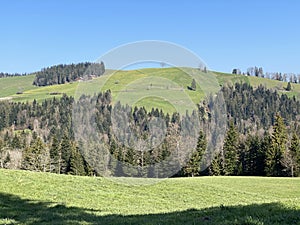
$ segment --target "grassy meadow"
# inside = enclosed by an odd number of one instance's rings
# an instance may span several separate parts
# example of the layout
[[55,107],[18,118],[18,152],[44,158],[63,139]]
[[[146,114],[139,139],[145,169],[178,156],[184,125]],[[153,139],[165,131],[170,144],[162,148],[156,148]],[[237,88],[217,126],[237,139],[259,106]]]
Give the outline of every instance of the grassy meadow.
[[[129,224],[215,224],[300,224],[300,178],[232,177],[213,177],[179,178],[160,180],[155,180],[120,178],[121,183],[107,178],[91,177],[85,177],[7,170],[0,170],[0,224]],[[154,184],[144,185],[137,185],[146,181]]]
[[[0,99],[10,99],[23,102],[36,100],[41,103],[44,99],[56,97],[61,97],[63,93],[77,97],[83,94],[91,94],[110,89],[112,92],[113,102],[119,101],[134,106],[143,106],[149,110],[153,107],[160,108],[167,112],[172,112],[177,111],[183,113],[188,109],[194,108],[196,104],[208,94],[217,92],[221,86],[229,83],[232,84],[236,82],[244,82],[249,83],[255,87],[261,84],[269,88],[274,89],[281,93],[285,93],[290,97],[295,96],[299,99],[300,91],[300,84],[293,84],[291,92],[286,92],[284,88],[287,86],[287,83],[278,81],[255,77],[214,72],[203,73],[197,69],[189,68],[149,68],[140,70],[108,71],[105,75],[86,82],[73,82],[61,85],[57,85],[42,87],[36,87],[32,85],[34,79],[34,75],[20,77],[4,78],[0,80]],[[196,92],[188,89],[191,84],[193,77],[197,82]],[[20,91],[24,94],[15,94]]]
[[26,76],[13,77],[1,78],[0,81],[0,98],[11,97],[17,93],[17,92],[21,91],[25,92],[31,90],[33,90],[39,88],[32,85],[35,75],[28,75]]

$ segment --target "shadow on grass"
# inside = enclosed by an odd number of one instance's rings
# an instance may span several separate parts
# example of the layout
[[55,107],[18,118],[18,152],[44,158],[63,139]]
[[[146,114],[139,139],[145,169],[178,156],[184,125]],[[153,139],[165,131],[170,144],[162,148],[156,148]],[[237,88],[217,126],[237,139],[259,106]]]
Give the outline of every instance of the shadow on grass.
[[261,204],[256,204],[245,206],[234,206],[226,207],[224,206],[208,208],[199,210],[191,209],[184,211],[173,212],[162,214],[134,215],[127,216],[117,215],[113,215],[99,216],[100,211],[74,207],[68,207],[51,202],[38,202],[29,200],[25,200],[13,195],[0,193],[0,224],[103,224],[107,225],[112,224],[173,224],[173,225],[180,224],[247,224],[300,224],[300,210],[286,208],[282,205],[277,203]]

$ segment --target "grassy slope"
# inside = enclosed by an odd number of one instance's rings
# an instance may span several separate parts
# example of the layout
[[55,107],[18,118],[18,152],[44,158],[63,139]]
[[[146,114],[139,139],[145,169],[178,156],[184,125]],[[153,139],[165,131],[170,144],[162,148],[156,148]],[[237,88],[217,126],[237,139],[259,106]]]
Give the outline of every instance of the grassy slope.
[[[291,92],[287,92],[283,89],[287,86],[287,83],[278,81],[254,77],[249,77],[241,75],[237,75],[215,72],[203,73],[196,69],[188,68],[160,68],[158,69],[153,68],[128,71],[111,72],[106,75],[88,82],[77,82],[61,85],[56,85],[45,87],[34,87],[32,83],[34,75],[23,77],[19,77],[0,79],[0,98],[7,97],[11,97],[15,101],[31,101],[36,98],[40,103],[45,99],[55,97],[48,93],[55,92],[65,93],[69,95],[91,94],[111,88],[114,101],[120,100],[131,105],[145,106],[148,109],[155,107],[161,108],[168,112],[173,111],[176,109],[181,112],[185,112],[185,110],[193,106],[210,91],[217,91],[219,84],[222,85],[226,83],[245,82],[249,83],[255,87],[261,84],[269,88],[276,89],[281,93],[285,93],[291,97],[293,96],[300,97],[300,84],[293,84]],[[193,76],[198,82],[197,91],[191,91],[186,88],[191,84]],[[14,93],[22,89],[24,92],[21,96]]]
[[292,84],[292,90],[288,92],[284,90],[286,88],[288,83],[287,82],[283,82],[261,78],[253,77],[248,77],[249,80],[252,86],[253,85],[255,87],[262,84],[268,88],[277,90],[278,91],[281,93],[287,94],[290,97],[294,96],[298,98],[299,100],[300,96],[300,84]]
[[19,91],[25,91],[33,89],[35,89],[38,87],[34,87],[32,84],[35,75],[27,75],[29,76],[17,77],[1,78],[0,81],[0,98],[7,97],[15,94]]
[[200,223],[209,224],[293,224],[300,221],[300,178],[283,178],[237,177],[209,177],[168,179],[152,185],[136,186],[121,184],[103,178],[81,177],[8,170],[0,170],[0,224],[13,224],[17,223],[26,224],[176,224],[196,224]]

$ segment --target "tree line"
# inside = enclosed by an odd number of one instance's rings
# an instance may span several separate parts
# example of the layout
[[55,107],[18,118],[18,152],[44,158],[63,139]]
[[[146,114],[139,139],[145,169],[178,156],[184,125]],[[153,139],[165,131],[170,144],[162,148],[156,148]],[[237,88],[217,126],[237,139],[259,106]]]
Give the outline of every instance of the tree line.
[[20,74],[21,73],[8,73],[0,72],[0,78],[12,77],[21,76],[25,76],[28,74],[24,73]]
[[209,174],[214,175],[236,175],[259,176],[300,176],[300,141],[299,136],[294,132],[291,134],[288,133],[287,128],[281,116],[278,113],[275,118],[275,123],[272,127],[272,133],[265,132],[262,134],[255,134],[241,135],[238,131],[236,126],[231,122],[224,141],[224,146],[221,150],[215,157],[209,169]]
[[271,79],[285,82],[296,83],[300,83],[300,74],[291,73],[273,72],[264,72],[263,68],[261,67],[253,66],[255,67],[249,67],[246,72],[242,72],[240,69],[236,68],[235,67],[232,71],[232,74],[236,74],[241,75],[241,74],[249,76],[253,76]]
[[[34,102],[20,103],[4,101],[0,102],[0,167],[6,168],[20,169],[49,172],[63,174],[88,175],[96,175],[107,174],[117,176],[160,177],[166,176],[229,175],[295,176],[300,176],[300,149],[299,138],[300,132],[299,125],[300,103],[296,98],[290,98],[261,86],[255,89],[248,84],[238,83],[233,86],[224,86],[221,91],[227,108],[227,120],[228,126],[223,143],[213,143],[211,152],[206,151],[209,146],[209,139],[218,140],[217,136],[212,131],[214,98],[207,99],[198,104],[198,110],[182,115],[177,113],[169,114],[157,109],[153,109],[149,111],[142,107],[131,107],[117,103],[112,107],[112,98],[110,90],[93,96],[82,96],[76,102],[73,97],[64,95],[60,98],[47,99],[40,103]],[[156,127],[150,127],[155,122]],[[194,126],[198,121],[200,126]]]
[[105,71],[105,67],[103,62],[98,63],[94,63],[86,62],[85,63],[71,64],[68,65],[64,64],[57,65],[45,68],[38,72],[36,72],[36,75],[34,81],[33,80],[33,85],[40,86],[45,86],[58,84],[62,84],[78,80],[89,79],[89,78],[94,76],[95,77],[101,76]]

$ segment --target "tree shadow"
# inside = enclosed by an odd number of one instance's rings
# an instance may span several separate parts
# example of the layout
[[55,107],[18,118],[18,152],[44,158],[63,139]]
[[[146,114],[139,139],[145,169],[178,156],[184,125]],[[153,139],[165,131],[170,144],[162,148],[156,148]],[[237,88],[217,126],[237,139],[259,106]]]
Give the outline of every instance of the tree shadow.
[[203,209],[199,210],[191,209],[184,211],[157,214],[135,215],[124,216],[122,215],[107,215],[103,216],[99,215],[100,211],[76,207],[68,207],[64,205],[52,202],[40,202],[23,199],[14,195],[0,193],[0,224],[62,224],[103,224],[107,225],[114,224],[123,224],[127,225],[140,224],[194,224],[243,224],[251,225],[257,224],[300,224],[300,210],[287,208],[281,204],[277,203],[255,204],[244,206],[222,206]]

